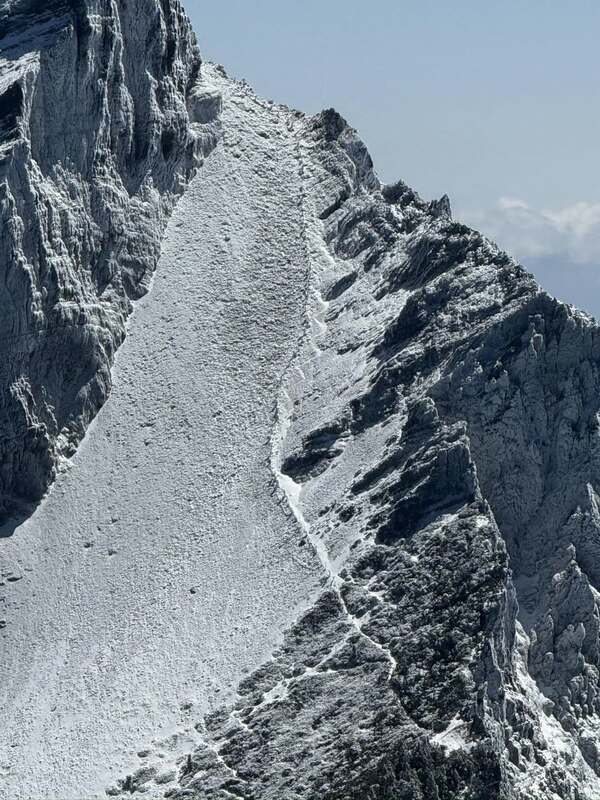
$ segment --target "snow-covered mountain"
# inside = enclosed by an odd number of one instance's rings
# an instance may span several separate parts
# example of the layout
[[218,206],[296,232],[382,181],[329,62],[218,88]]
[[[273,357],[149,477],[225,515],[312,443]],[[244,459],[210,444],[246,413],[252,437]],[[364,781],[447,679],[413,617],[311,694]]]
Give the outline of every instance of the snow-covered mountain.
[[479,234],[452,220],[448,198],[426,203],[403,183],[382,185],[356,132],[332,109],[313,117],[262,100],[215,65],[201,64],[193,33],[178,0],[11,0],[0,3],[0,504],[0,797],[57,800],[114,796],[323,800],[588,799],[600,797],[600,446],[600,331],[592,319],[546,295],[520,266]]

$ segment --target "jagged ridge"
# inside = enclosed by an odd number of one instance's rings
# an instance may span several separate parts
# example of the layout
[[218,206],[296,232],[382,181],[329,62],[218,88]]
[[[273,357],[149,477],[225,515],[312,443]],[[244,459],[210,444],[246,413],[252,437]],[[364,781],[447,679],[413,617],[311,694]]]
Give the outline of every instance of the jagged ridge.
[[[331,559],[334,583],[289,633],[279,653],[241,687],[238,704],[206,720],[206,744],[183,765],[180,778],[184,790],[168,796],[275,798],[457,798],[593,797],[598,787],[597,743],[591,727],[598,712],[598,615],[594,574],[598,534],[595,490],[598,395],[598,330],[592,321],[542,293],[529,274],[479,234],[451,220],[447,198],[428,204],[402,183],[380,187],[363,144],[333,111],[308,122],[305,149],[309,175],[309,212],[313,222],[314,300],[304,349],[297,355],[298,372],[288,379],[289,411],[280,467],[300,501],[310,540]],[[325,256],[316,237],[328,244]]]
[[[289,124],[303,162],[305,243],[312,267],[305,336],[282,383],[272,465],[305,539],[321,557],[324,586],[267,663],[239,686],[238,699],[197,725],[206,743],[183,761],[170,797],[327,798],[591,798],[598,794],[599,634],[598,587],[598,329],[590,319],[545,295],[523,269],[481,235],[452,220],[447,198],[427,204],[404,184],[380,185],[365,147],[341,117],[330,110],[309,121],[290,114]],[[0,96],[2,237],[3,367],[0,375],[1,495],[4,514],[42,495],[61,455],[69,455],[109,391],[111,359],[123,336],[131,300],[146,290],[172,200],[214,142],[219,99],[198,85],[199,60],[190,27],[177,2],[98,3],[55,3],[46,15],[33,2],[11,5]],[[158,791],[152,772],[143,768],[111,790],[111,794]]]

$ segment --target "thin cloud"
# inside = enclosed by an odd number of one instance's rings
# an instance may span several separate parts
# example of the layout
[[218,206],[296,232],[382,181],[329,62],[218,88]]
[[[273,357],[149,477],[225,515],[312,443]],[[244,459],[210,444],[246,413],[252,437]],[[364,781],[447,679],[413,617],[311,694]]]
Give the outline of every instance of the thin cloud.
[[526,262],[528,258],[561,257],[571,263],[596,265],[600,267],[600,203],[590,203],[582,201],[558,210],[536,209],[520,198],[501,197],[493,208],[483,212],[465,212],[456,216],[478,229],[518,259]]

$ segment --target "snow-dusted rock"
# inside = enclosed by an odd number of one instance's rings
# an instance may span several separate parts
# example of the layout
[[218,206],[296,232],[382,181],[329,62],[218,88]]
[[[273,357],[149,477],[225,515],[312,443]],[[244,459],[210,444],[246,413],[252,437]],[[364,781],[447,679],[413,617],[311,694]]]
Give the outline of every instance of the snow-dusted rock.
[[0,5],[2,39],[0,46],[0,306],[0,513],[6,518],[41,498],[61,457],[70,456],[110,390],[110,365],[123,336],[132,301],[146,291],[159,255],[161,236],[173,202],[216,141],[219,104],[214,97],[201,114],[200,58],[192,29],[177,0],[88,0],[58,0],[52,3],[16,0]]
[[[202,169],[190,194],[192,206],[169,234],[170,269],[178,243],[209,236],[190,293],[170,286],[168,311],[145,312],[139,338],[177,319],[177,369],[156,362],[157,386],[177,386],[183,397],[165,415],[186,408],[196,439],[184,425],[156,455],[136,460],[148,474],[100,482],[93,497],[111,497],[115,484],[126,487],[124,502],[110,500],[128,518],[134,549],[124,551],[144,577],[113,584],[122,567],[96,567],[111,589],[110,602],[66,555],[71,543],[106,533],[83,513],[60,528],[60,497],[54,495],[22,535],[51,518],[61,556],[60,574],[98,592],[87,612],[98,625],[72,619],[76,654],[115,635],[109,608],[129,608],[128,591],[136,594],[136,624],[147,630],[145,592],[155,577],[148,540],[160,550],[165,572],[205,569],[192,591],[201,608],[214,608],[216,581],[195,546],[209,537],[219,581],[240,579],[257,594],[251,629],[227,628],[250,671],[224,703],[211,697],[164,757],[140,741],[138,762],[126,776],[111,773],[110,796],[351,800],[355,798],[592,800],[600,795],[600,518],[599,505],[600,330],[591,318],[547,296],[521,267],[478,233],[453,220],[447,196],[428,204],[402,182],[382,186],[358,134],[332,109],[312,118],[260,100],[215,67],[203,78],[190,27],[177,2],[57,2],[50,6],[18,1],[4,6],[0,104],[2,221],[0,257],[3,363],[0,388],[1,491],[5,513],[42,496],[61,456],[70,455],[109,392],[112,357],[123,338],[131,301],[146,292],[173,200],[207,156],[207,192],[202,196]],[[177,695],[181,684],[209,697],[207,674],[183,653],[203,624],[185,610],[177,580],[168,587],[169,651],[135,673]],[[20,744],[28,749],[53,722],[50,702],[39,719],[21,706]],[[9,616],[1,621],[3,641],[36,605],[15,587]],[[36,574],[26,578],[51,609],[70,615],[59,591]],[[97,747],[85,724],[68,763],[93,763]],[[138,702],[118,731],[127,742],[148,718]],[[263,563],[272,565],[274,594],[290,607],[276,610],[264,587]],[[87,772],[64,779],[69,797],[93,783]],[[201,628],[212,660],[220,644],[217,623]],[[178,551],[169,551],[169,503],[175,504]],[[67,676],[52,687],[57,700],[68,705]],[[282,584],[297,572],[296,610]],[[85,453],[72,473],[87,487]],[[261,532],[246,557],[250,519]],[[109,728],[118,710],[105,702],[103,722]],[[122,687],[130,674],[110,656]],[[223,657],[219,669],[231,679],[236,669]],[[92,467],[111,458],[100,444]],[[127,407],[128,391],[117,391],[116,408]],[[232,197],[217,201],[220,178]],[[23,586],[7,568],[1,582]],[[97,427],[110,440],[109,415]],[[206,393],[213,385],[223,411]],[[133,355],[123,369],[136,376]],[[198,372],[185,388],[187,367]],[[230,271],[208,281],[215,267]],[[220,536],[228,557],[219,562]]]
[[[293,509],[322,561],[328,584],[312,610],[300,618],[270,662],[244,683],[236,704],[205,721],[205,743],[180,770],[181,791],[171,796],[225,797],[230,790],[241,797],[340,798],[366,797],[593,798],[600,789],[597,749],[598,649],[596,468],[598,393],[598,329],[590,319],[548,297],[516,263],[477,233],[452,220],[447,200],[426,204],[406,185],[380,186],[363,144],[331,110],[308,122],[299,134],[306,184],[307,246],[312,266],[305,339],[283,382],[276,463]],[[518,618],[526,632],[517,637]]]

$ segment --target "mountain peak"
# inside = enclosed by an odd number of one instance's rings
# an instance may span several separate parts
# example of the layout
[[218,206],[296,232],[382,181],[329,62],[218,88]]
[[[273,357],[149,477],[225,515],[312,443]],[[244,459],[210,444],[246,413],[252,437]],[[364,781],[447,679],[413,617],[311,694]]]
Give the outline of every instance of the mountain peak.
[[347,798],[595,799],[599,791],[600,655],[598,541],[600,336],[592,320],[547,295],[521,266],[478,232],[452,219],[449,197],[427,202],[403,182],[383,185],[357,132],[332,108],[311,118],[262,99],[245,83],[201,60],[189,21],[175,0],[96,0],[43,4],[24,1],[0,5],[0,303],[0,476],[2,611],[0,787],[8,797],[122,796],[341,800]]

